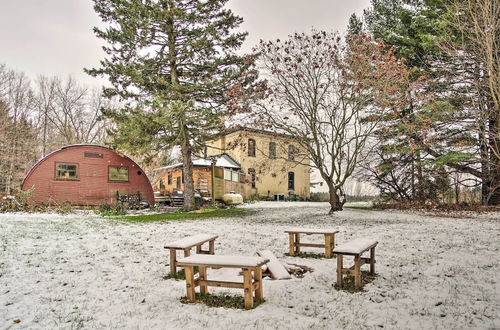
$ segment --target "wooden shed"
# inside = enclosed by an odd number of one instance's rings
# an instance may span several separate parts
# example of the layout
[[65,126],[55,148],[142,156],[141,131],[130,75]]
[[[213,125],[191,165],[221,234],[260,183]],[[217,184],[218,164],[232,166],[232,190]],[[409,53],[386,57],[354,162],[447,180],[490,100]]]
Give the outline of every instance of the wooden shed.
[[141,200],[147,201],[150,205],[154,205],[154,197],[151,183],[142,169],[131,159],[121,155],[109,148],[96,145],[79,144],[66,146],[47,155],[38,161],[28,172],[22,184],[22,190],[28,190],[33,188],[32,203],[69,203],[73,205],[98,205],[102,203],[114,203],[117,199],[117,193],[121,195],[135,194],[139,192]]

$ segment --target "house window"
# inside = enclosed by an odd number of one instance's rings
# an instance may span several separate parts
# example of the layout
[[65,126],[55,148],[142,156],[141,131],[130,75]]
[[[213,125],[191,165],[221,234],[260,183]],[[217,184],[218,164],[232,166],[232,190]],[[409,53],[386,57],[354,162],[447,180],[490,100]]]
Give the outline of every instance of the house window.
[[113,166],[109,166],[108,169],[108,175],[109,181],[122,182],[128,182],[129,180],[129,174],[128,167]]
[[231,181],[232,175],[230,170],[226,169],[224,169],[224,179],[228,181]]
[[60,163],[56,163],[56,173],[55,175],[57,180],[78,180],[77,169],[77,165],[75,164]]
[[161,190],[165,189],[165,187],[163,179],[160,179],[159,184],[159,189]]
[[288,148],[288,160],[294,161],[293,160],[295,159],[295,155],[296,151],[295,146],[291,145],[289,145]]
[[270,142],[269,145],[269,158],[274,159],[276,159],[276,143],[274,142]]
[[252,175],[251,176],[251,182],[252,188],[256,188],[256,174],[254,169],[253,168],[249,168],[248,170],[248,174]]
[[239,176],[238,172],[233,172],[232,170],[231,178],[233,182],[239,182]]
[[288,190],[295,190],[294,185],[294,172],[288,172]]
[[172,185],[172,173],[168,173],[167,178],[167,183],[168,185]]
[[256,143],[254,139],[248,139],[248,156],[255,157],[256,155]]

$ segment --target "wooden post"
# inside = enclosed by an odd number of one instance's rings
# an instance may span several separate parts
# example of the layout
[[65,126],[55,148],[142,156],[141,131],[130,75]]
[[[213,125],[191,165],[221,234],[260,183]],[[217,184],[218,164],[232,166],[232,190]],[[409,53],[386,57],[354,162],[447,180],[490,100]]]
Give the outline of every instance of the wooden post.
[[354,258],[355,268],[354,266],[355,280],[355,286],[356,290],[360,290],[361,288],[361,273],[360,269],[361,265],[361,260],[360,255],[356,255]]
[[263,292],[262,273],[262,268],[260,267],[256,267],[254,271],[254,278],[255,282],[258,282],[258,286],[255,292],[255,299],[258,301],[262,300],[263,296]]
[[187,294],[187,298],[189,301],[194,303],[196,300],[195,295],[194,274],[193,266],[186,266],[184,267],[185,271],[186,285]]
[[375,273],[375,247],[372,247],[370,250],[370,273],[373,274]]
[[337,285],[339,289],[342,288],[343,283],[343,277],[342,273],[343,267],[343,255],[339,254],[337,256]]
[[[199,277],[200,281],[204,281],[207,279],[207,270],[206,266],[199,266]],[[208,289],[207,285],[203,284],[200,282],[200,291],[201,295],[205,295],[208,294]]]
[[297,254],[300,253],[300,235],[299,233],[295,233],[295,251]]
[[325,234],[325,257],[328,258],[332,258],[332,252],[333,248],[332,241],[332,234]]
[[202,245],[200,244],[196,246],[196,253],[199,254],[200,254],[202,249]]
[[249,309],[253,308],[253,297],[252,280],[252,276],[251,269],[243,269],[244,283],[244,301],[245,309]]
[[209,254],[213,254],[212,255],[215,253],[214,244],[215,240],[211,240],[210,242],[209,240]]
[[295,255],[294,251],[296,250],[294,248],[295,244],[294,237],[294,233],[289,233],[289,243],[290,247],[289,252],[290,256],[294,256]]
[[190,255],[190,250],[191,250],[190,248],[186,248],[185,250],[184,248],[184,257],[189,257]]
[[170,251],[170,272],[172,275],[176,275],[177,271],[176,270],[176,262],[177,264],[176,257],[176,250],[171,248]]

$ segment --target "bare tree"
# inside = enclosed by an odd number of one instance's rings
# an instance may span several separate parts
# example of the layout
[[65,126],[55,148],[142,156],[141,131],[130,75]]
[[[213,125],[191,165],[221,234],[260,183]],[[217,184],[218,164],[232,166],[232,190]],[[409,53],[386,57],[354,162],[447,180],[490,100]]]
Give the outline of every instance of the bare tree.
[[366,35],[354,36],[344,39],[335,33],[313,31],[311,34],[295,34],[283,42],[279,40],[261,43],[258,49],[260,68],[267,79],[267,96],[257,103],[252,112],[256,125],[293,136],[299,145],[295,153],[294,161],[317,169],[329,188],[331,212],[342,210],[345,200],[344,185],[364,156],[363,152],[379,121],[389,112],[400,106],[401,95],[408,84],[408,72],[404,64],[396,59],[392,51],[386,52],[382,43],[374,42]]

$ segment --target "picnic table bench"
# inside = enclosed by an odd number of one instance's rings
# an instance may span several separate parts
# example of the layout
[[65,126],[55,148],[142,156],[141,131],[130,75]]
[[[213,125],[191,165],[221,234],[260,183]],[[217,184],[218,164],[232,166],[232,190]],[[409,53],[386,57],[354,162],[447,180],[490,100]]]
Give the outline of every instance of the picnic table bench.
[[[375,271],[375,247],[377,246],[378,242],[372,239],[360,238],[348,242],[338,246],[332,252],[337,255],[337,286],[342,289],[343,275],[346,274],[354,275],[355,279],[355,287],[357,290],[361,289],[361,271],[360,269],[363,264],[370,264],[370,272],[372,275]],[[344,268],[343,263],[343,255],[354,256],[354,265],[349,268]],[[361,257],[362,254],[370,249],[370,257]]]
[[[300,247],[317,247],[325,249],[325,255],[328,259],[332,257],[332,251],[335,245],[335,234],[339,232],[338,230],[324,229],[314,229],[296,228],[290,229],[284,231],[289,234],[289,238],[290,250],[289,252],[290,256],[294,256],[296,253],[300,253]],[[300,241],[300,235],[302,234],[308,235],[317,234],[324,235],[324,244],[302,243]]]
[[[177,272],[176,267],[177,269],[177,250],[181,250],[184,251],[184,257],[188,257],[191,253],[191,249],[196,246],[196,254],[209,254],[213,255],[215,253],[214,246],[214,242],[218,237],[217,235],[205,234],[199,234],[190,236],[167,244],[163,247],[170,250],[170,274],[176,274]],[[209,246],[208,250],[203,250],[202,245],[208,242]]]
[[[260,257],[244,256],[194,255],[178,260],[177,265],[185,268],[185,274],[187,295],[187,299],[191,302],[195,302],[195,287],[200,285],[200,293],[204,295],[208,294],[208,286],[226,287],[233,288],[240,288],[244,289],[244,304],[246,309],[253,308],[254,302],[254,292],[256,301],[263,299],[262,274],[262,270],[261,266],[269,262],[269,259]],[[243,282],[234,282],[218,280],[207,280],[207,268],[241,268],[243,272]],[[199,274],[197,278],[194,277],[194,267],[199,267]]]

